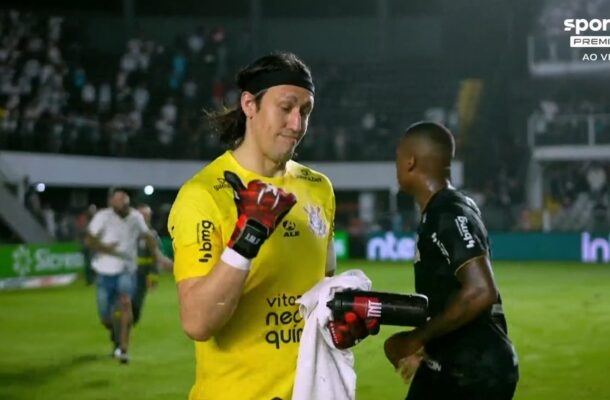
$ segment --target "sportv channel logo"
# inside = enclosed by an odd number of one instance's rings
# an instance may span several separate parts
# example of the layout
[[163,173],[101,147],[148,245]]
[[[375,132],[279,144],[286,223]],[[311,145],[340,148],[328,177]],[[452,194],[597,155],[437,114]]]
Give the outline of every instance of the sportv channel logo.
[[580,34],[593,32],[598,33],[606,33],[610,28],[610,19],[564,19],[564,31],[571,33],[570,40],[570,47],[581,48],[606,48],[610,47],[610,36],[604,35],[582,35]]

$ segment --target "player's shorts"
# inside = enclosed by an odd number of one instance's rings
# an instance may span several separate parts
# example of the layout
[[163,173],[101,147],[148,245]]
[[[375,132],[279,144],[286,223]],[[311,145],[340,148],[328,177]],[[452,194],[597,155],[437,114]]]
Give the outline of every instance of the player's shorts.
[[472,379],[459,371],[443,370],[438,364],[422,361],[411,383],[408,394],[405,400],[480,400],[512,400],[518,380],[518,365],[508,365],[503,374],[493,375],[485,374],[485,379]]
[[103,320],[109,320],[111,317],[112,311],[116,302],[121,294],[127,295],[132,299],[136,289],[136,278],[135,273],[125,272],[115,275],[106,275],[98,274],[96,278],[97,296],[97,303],[99,316]]

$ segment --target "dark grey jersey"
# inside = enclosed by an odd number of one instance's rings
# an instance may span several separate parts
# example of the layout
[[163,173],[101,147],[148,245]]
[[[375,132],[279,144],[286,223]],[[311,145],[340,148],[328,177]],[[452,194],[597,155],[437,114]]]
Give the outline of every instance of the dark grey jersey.
[[[415,268],[415,281],[416,291],[428,297],[430,315],[434,316],[442,312],[460,288],[460,284],[456,277],[457,271],[473,258],[490,255],[490,249],[487,231],[482,221],[481,214],[474,201],[456,190],[447,188],[434,194],[422,214],[418,234]],[[453,363],[472,365],[470,357],[477,353],[476,349],[483,351],[490,346],[496,348],[510,346],[507,336],[507,328],[501,304],[501,298],[498,297],[497,303],[489,310],[464,326],[440,338],[430,341],[426,346],[426,351],[431,357]]]

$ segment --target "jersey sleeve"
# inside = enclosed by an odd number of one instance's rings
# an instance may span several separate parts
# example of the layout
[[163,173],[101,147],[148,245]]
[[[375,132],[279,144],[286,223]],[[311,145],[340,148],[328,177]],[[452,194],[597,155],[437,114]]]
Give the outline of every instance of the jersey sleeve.
[[143,216],[139,213],[139,212],[135,211],[134,212],[136,216],[136,222],[139,233],[141,235],[152,232],[151,231],[145,221]]
[[104,226],[105,216],[103,212],[97,212],[91,220],[88,225],[87,230],[92,236],[98,236],[101,232],[102,231]]
[[168,230],[171,236],[174,255],[174,275],[176,283],[189,278],[204,276],[208,274],[219,259],[223,249],[222,236],[220,229],[220,214],[212,197],[203,187],[187,183],[180,191],[171,209],[168,220]]
[[[156,244],[157,249],[163,254],[163,245],[160,237],[155,229],[153,229],[149,228],[150,233],[153,237]],[[160,272],[160,267],[158,259],[157,262],[153,264],[151,269],[151,273],[155,274],[159,274]]]
[[439,215],[438,226],[438,235],[439,247],[444,247],[450,266],[454,273],[463,265],[468,261],[476,257],[488,254],[488,247],[487,234],[480,218],[470,215],[466,215],[455,213],[447,212]]

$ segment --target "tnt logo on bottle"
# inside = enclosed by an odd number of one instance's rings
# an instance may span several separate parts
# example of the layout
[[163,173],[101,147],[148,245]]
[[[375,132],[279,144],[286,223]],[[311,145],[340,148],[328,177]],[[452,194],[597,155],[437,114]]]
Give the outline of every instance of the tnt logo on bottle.
[[585,232],[581,234],[581,261],[588,263],[594,263],[599,262],[610,263],[610,235],[608,239],[602,238],[592,238],[589,232]]

